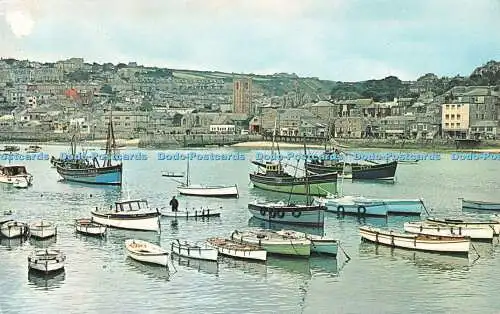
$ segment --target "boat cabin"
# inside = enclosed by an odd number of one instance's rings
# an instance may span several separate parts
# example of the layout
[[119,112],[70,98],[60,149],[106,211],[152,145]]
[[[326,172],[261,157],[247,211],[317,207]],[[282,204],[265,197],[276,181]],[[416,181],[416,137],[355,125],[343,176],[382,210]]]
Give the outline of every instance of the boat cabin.
[[28,175],[28,173],[25,166],[18,166],[12,165],[9,165],[5,166],[0,166],[0,174],[6,176],[13,176]]
[[149,207],[147,200],[126,200],[128,201],[123,201],[115,202],[115,208],[116,212],[120,212],[127,211],[125,212],[132,211],[136,211],[148,209]]

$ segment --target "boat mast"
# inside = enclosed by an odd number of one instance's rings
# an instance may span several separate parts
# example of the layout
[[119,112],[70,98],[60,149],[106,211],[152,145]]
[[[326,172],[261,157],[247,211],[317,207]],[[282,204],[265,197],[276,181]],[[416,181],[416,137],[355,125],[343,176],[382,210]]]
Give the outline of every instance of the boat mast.
[[112,108],[110,108],[110,113],[109,117],[108,128],[106,146],[107,163],[105,164],[110,168],[111,164],[112,153],[114,153],[116,145],[115,141],[113,125],[112,118]]
[[186,186],[189,186],[190,181],[189,177],[190,175],[190,171],[189,156],[187,158],[187,162],[186,177]]
[[[309,178],[308,180],[309,174],[307,168],[308,167],[304,167],[305,173],[305,178],[304,176],[305,181],[306,195],[306,205],[309,206],[310,204],[310,193]],[[304,152],[306,156],[307,154],[306,141],[304,136]]]

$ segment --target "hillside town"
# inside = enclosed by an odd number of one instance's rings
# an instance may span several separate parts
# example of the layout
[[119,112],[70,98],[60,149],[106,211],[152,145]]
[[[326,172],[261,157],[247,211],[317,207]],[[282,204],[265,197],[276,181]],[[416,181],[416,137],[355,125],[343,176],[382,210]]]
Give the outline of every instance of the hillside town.
[[[96,139],[104,137],[108,120],[112,117],[116,135],[121,138],[137,138],[143,135],[194,134],[272,134],[274,130],[280,136],[293,136],[351,138],[422,139],[426,140],[460,138],[495,139],[499,137],[500,105],[500,86],[455,86],[441,94],[436,94],[427,87],[432,81],[405,82],[416,97],[397,97],[380,101],[372,98],[338,98],[323,92],[310,92],[320,89],[313,87],[306,91],[296,89],[278,93],[265,86],[271,79],[254,78],[250,75],[230,74],[193,75],[185,71],[144,67],[135,63],[105,64],[87,63],[81,58],[73,58],[53,63],[44,63],[3,58],[0,62],[0,134],[37,134],[40,138],[49,133],[81,134],[86,137]],[[273,77],[285,78],[293,82],[301,80],[293,75],[277,74]]]

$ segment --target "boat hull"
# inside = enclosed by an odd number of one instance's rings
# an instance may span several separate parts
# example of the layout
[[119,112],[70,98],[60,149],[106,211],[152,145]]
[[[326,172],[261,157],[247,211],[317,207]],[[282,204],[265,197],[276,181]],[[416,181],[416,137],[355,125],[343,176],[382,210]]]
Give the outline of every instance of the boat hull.
[[91,211],[93,221],[104,226],[116,228],[121,229],[136,230],[141,231],[159,231],[160,227],[160,214],[152,212],[152,213],[143,216],[129,215],[123,214],[125,215],[107,214],[105,212],[101,212]]
[[307,195],[307,183],[309,186],[310,195],[315,196],[326,196],[329,194],[336,194],[337,190],[337,179],[338,175],[334,172],[329,174],[310,176],[306,182],[304,178],[284,177],[275,177],[256,174],[250,174],[250,180],[255,187],[265,190],[290,194],[303,195]]
[[38,223],[32,224],[29,228],[30,236],[36,239],[47,239],[53,237],[57,235],[57,227],[51,223],[47,223],[41,222],[42,223]]
[[[306,166],[309,171],[313,173],[319,174],[323,174],[335,172],[342,172],[346,169],[345,173],[350,173],[353,180],[392,180],[394,179],[397,167],[397,161],[388,163],[384,164],[370,165],[363,165],[357,164],[347,165],[344,167],[343,163],[334,163],[331,165],[325,165],[313,163],[307,163]],[[350,171],[346,170],[350,167]]]
[[386,216],[391,214],[396,215],[412,215],[419,216],[424,208],[422,201],[417,199],[413,200],[381,199],[369,199],[357,200],[356,198],[346,197],[339,198],[328,198],[320,200],[316,200],[317,202],[326,206],[328,211],[342,214],[351,215],[382,216]]
[[65,266],[65,262],[66,258],[63,254],[51,251],[52,250],[47,250],[46,252],[52,255],[45,255],[45,256],[40,253],[36,255],[32,253],[28,258],[28,266],[29,270],[35,271],[37,272],[46,274],[58,272],[63,270]]
[[[265,237],[259,238],[257,237],[258,233],[254,233],[242,234],[234,231],[231,235],[231,240],[241,244],[248,244],[257,246],[262,248],[266,251],[271,254],[291,256],[302,257],[309,257],[311,253],[311,244],[310,240],[306,239],[282,237],[277,233],[278,237]],[[270,233],[272,236],[273,232]]]
[[219,187],[191,187],[180,187],[176,190],[182,195],[191,196],[210,197],[233,198],[237,198],[239,194],[238,191],[237,186]]
[[29,232],[29,228],[26,224],[14,221],[10,221],[5,223],[0,226],[0,232],[5,238],[9,238],[10,239],[23,237],[27,236],[28,232]]
[[336,256],[338,253],[338,248],[339,244],[338,241],[334,240],[324,239],[316,239],[312,238],[311,241],[311,254],[330,255]]
[[58,173],[65,181],[80,183],[98,185],[122,185],[122,164],[114,165],[115,166],[97,168],[85,169],[73,169],[65,167],[58,165],[56,167]]
[[[20,188],[24,188],[32,184],[33,176],[28,174],[29,175],[17,175],[11,176],[1,175],[0,173],[0,183],[11,184],[16,187]],[[20,182],[21,183],[16,183],[16,182]],[[22,183],[25,182],[27,183]]]
[[[164,266],[168,266],[168,262],[169,256],[168,252],[167,252],[160,247],[143,241],[137,240],[126,240],[125,243],[126,251],[128,256],[133,259],[140,262],[150,264],[154,264]],[[149,252],[139,252],[139,250],[133,250],[130,246],[135,244],[136,241],[138,245],[143,247]],[[156,252],[152,252],[151,249],[153,247]]]
[[300,225],[316,227],[324,226],[325,206],[309,206],[305,207],[297,206],[270,206],[267,204],[262,204],[252,203],[247,205],[251,215],[257,219],[269,222]]
[[389,231],[383,231],[379,229],[373,228],[359,227],[362,239],[379,244],[380,244],[407,249],[432,252],[467,254],[470,248],[470,239],[461,237],[456,238],[455,240],[441,241],[418,240],[417,235],[411,235],[405,236],[405,235]]
[[107,231],[107,227],[103,225],[101,225],[94,223],[89,219],[84,219],[86,220],[80,220],[75,222],[75,231],[78,233],[91,236],[103,236],[105,235]]
[[[255,248],[249,249],[245,249],[245,246],[233,241],[231,241],[224,239],[208,239],[207,244],[217,249],[219,254],[222,255],[234,258],[241,259],[259,261],[267,261],[267,251],[262,249]],[[218,241],[223,241],[223,244],[222,244]]]
[[214,248],[210,247],[205,248],[201,247],[197,248],[190,247],[174,242],[171,245],[171,250],[172,254],[175,254],[183,257],[201,260],[213,261],[217,261],[218,257],[218,250]]
[[500,203],[486,202],[474,201],[466,200],[462,199],[462,208],[464,209],[485,210],[496,211],[500,211]]
[[457,219],[450,219],[442,218],[444,219],[430,217],[426,219],[427,222],[436,223],[446,224],[447,225],[457,227],[467,228],[470,226],[487,226],[493,229],[494,235],[500,235],[500,220],[498,221],[493,220],[489,221],[465,221]]
[[184,211],[164,211],[160,214],[164,217],[177,218],[192,219],[205,218],[216,217],[220,217],[221,213],[219,210],[201,209],[200,210]]
[[418,234],[424,234],[434,236],[464,236],[472,238],[470,239],[487,240],[492,240],[494,236],[494,230],[488,226],[483,227],[479,226],[474,227],[470,226],[466,228],[460,227],[456,227],[447,225],[439,224],[435,224],[423,222],[405,222],[404,225],[404,230],[409,233]]

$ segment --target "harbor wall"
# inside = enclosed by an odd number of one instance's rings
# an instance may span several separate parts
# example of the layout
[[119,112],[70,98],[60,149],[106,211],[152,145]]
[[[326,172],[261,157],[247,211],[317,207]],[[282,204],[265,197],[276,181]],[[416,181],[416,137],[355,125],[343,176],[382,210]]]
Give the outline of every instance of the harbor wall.
[[262,136],[258,135],[226,135],[204,134],[180,135],[182,134],[169,134],[167,135],[144,135],[139,137],[139,147],[144,148],[169,148],[192,147],[220,146],[231,145],[243,142],[262,141]]

